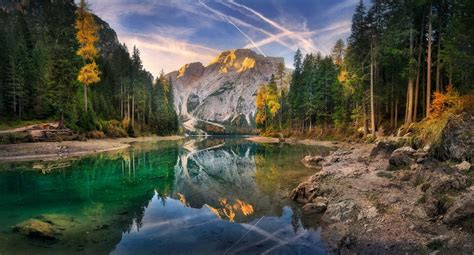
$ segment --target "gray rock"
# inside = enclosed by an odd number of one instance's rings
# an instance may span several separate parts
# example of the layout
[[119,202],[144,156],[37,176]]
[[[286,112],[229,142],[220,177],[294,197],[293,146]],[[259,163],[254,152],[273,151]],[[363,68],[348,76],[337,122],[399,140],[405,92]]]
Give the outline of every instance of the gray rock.
[[471,164],[469,162],[465,161],[464,161],[461,163],[456,165],[455,167],[460,171],[466,171],[470,170],[471,166]]
[[307,214],[317,214],[325,212],[327,208],[327,201],[320,200],[315,202],[309,203],[303,206],[303,212]]
[[457,115],[451,117],[443,131],[440,145],[436,149],[436,154],[442,159],[447,160],[452,159],[461,161],[464,160],[469,160],[474,158],[474,120],[472,112],[464,112],[463,114]]
[[414,157],[415,150],[410,147],[406,146],[397,149],[393,151],[389,159],[389,168],[392,169],[396,169],[405,167],[409,166],[415,162],[415,155]]
[[444,218],[444,222],[450,224],[460,223],[466,220],[470,220],[474,219],[474,191],[471,191],[464,194],[456,200],[453,204],[448,210]]
[[320,164],[324,161],[324,157],[318,156],[313,156],[307,155],[309,156],[305,156],[302,160],[302,162],[306,167],[311,168],[316,168],[320,167]]
[[357,206],[353,201],[349,200],[345,200],[338,203],[333,204],[329,204],[326,211],[324,215],[324,219],[326,220],[333,221],[342,221],[350,219],[350,218],[354,218],[357,213]]
[[367,219],[372,219],[378,216],[378,212],[376,208],[374,207],[369,207],[368,209],[362,210],[359,213],[357,218],[358,220]]

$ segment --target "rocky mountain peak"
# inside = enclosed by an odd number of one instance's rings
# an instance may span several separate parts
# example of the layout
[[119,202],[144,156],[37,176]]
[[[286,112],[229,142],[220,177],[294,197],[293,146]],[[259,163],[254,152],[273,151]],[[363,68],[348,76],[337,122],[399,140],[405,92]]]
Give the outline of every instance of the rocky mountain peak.
[[272,75],[276,73],[280,64],[284,62],[283,58],[267,57],[248,49],[235,49],[222,52],[205,67],[200,63],[186,64],[177,71],[172,72],[166,75],[173,82],[175,93],[175,107],[186,130],[193,132],[201,133],[202,129],[206,132],[211,131],[221,133],[251,133],[255,128],[255,115],[256,111],[255,102],[257,89],[263,84],[268,83]]
[[202,63],[198,62],[193,62],[195,63],[186,64],[179,69],[177,78],[181,78],[194,79],[201,77],[203,75],[205,68]]
[[217,56],[214,60],[209,63],[208,67],[217,66],[219,67],[219,72],[224,73],[231,71],[235,71],[240,73],[253,68],[256,67],[256,62],[265,58],[263,55],[260,55],[249,49],[236,49],[234,50],[224,51]]

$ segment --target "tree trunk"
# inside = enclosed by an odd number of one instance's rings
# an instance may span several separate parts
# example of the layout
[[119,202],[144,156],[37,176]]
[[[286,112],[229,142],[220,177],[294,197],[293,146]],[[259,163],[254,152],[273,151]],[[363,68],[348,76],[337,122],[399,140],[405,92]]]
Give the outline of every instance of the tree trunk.
[[84,107],[85,112],[87,112],[87,103],[88,105],[87,98],[87,87],[84,83],[83,85],[84,91],[84,98],[85,106],[84,104],[85,109]]
[[133,128],[134,124],[135,110],[134,98],[134,94],[132,94],[132,113],[131,111],[132,116],[131,120],[132,126]]
[[370,73],[371,78],[370,83],[370,102],[371,118],[370,116],[371,124],[371,133],[374,137],[375,135],[375,120],[374,93],[374,66],[373,59],[374,61],[373,52],[373,48],[371,45],[371,54]]
[[[405,125],[409,125],[414,121],[412,120],[413,114],[413,82],[412,67],[409,67],[409,76],[407,92],[408,97],[407,100],[408,101],[407,108],[407,112]],[[413,53],[413,38],[412,31],[410,28],[410,58],[412,57]]]
[[427,63],[427,71],[426,100],[426,117],[429,117],[430,106],[431,102],[431,64],[432,38],[432,7],[430,3],[429,25],[428,30],[428,42]]
[[120,84],[121,82],[120,93],[121,91],[120,96],[120,108],[121,118],[122,120],[124,116],[123,115],[123,109],[124,111],[123,102],[123,85],[121,80]]
[[441,91],[441,87],[440,72],[440,65],[441,61],[440,56],[441,40],[441,36],[440,31],[438,32],[440,35],[438,39],[437,55],[436,72],[436,91],[439,92]]
[[127,110],[126,117],[129,122],[130,120],[130,97],[128,93],[127,94]]

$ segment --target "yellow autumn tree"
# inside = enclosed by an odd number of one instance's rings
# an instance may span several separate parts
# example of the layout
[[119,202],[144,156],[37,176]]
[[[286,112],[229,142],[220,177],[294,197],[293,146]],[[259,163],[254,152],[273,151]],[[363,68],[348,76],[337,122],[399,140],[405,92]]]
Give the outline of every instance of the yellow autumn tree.
[[279,100],[278,89],[275,81],[273,75],[268,85],[267,91],[267,95],[266,99],[267,103],[266,103],[269,109],[272,118],[274,118],[278,112],[281,106]]
[[100,72],[95,60],[98,54],[98,50],[95,46],[95,44],[98,40],[98,27],[94,20],[93,16],[88,9],[88,5],[85,0],[81,0],[76,11],[76,20],[75,24],[76,32],[76,38],[80,46],[76,54],[80,56],[85,60],[86,64],[81,69],[77,77],[78,81],[83,84],[84,92],[85,111],[87,111],[87,86],[96,83],[100,81]]
[[256,106],[257,110],[256,117],[256,123],[257,125],[261,125],[265,123],[267,116],[266,118],[267,106],[266,107],[267,99],[267,89],[265,84],[258,89],[256,101]]

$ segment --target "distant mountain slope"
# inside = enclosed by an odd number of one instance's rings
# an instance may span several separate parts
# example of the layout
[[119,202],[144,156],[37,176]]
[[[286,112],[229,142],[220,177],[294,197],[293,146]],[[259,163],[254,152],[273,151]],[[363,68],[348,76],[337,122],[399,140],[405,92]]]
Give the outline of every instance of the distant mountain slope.
[[268,83],[272,75],[276,73],[279,64],[284,62],[283,58],[267,57],[256,53],[248,49],[237,49],[220,53],[212,62],[205,66],[201,63],[194,63],[186,64],[177,71],[167,74],[167,78],[171,78],[175,91],[175,103],[176,109],[183,122],[183,126],[189,131],[199,133],[199,128],[211,133],[252,133],[255,129],[255,115],[256,111],[255,102],[257,89],[263,84]]

